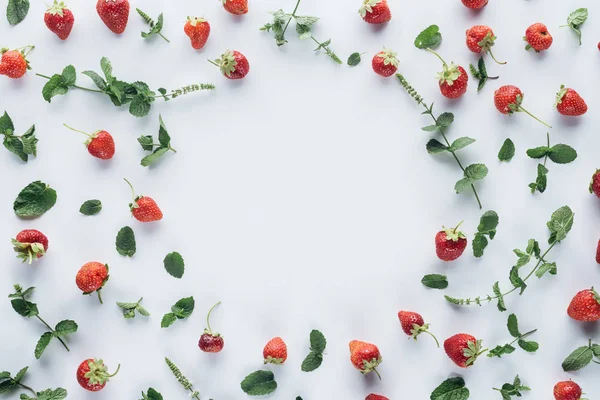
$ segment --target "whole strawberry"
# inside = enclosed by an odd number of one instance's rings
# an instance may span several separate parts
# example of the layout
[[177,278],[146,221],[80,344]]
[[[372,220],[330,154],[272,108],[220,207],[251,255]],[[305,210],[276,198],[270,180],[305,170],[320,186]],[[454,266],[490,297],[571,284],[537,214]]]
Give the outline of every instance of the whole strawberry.
[[370,394],[364,399],[367,400],[390,400],[386,397],[381,395],[374,394]]
[[101,290],[109,278],[109,268],[107,264],[103,264],[99,262],[88,262],[81,267],[76,276],[76,284],[81,291],[86,295],[96,292],[101,305],[103,303],[101,295]]
[[248,13],[248,0],[222,0],[223,5],[225,10],[232,14],[237,15],[242,15]]
[[552,127],[541,120],[522,107],[522,104],[524,95],[518,87],[511,85],[506,85],[501,87],[494,92],[494,102],[498,111],[503,114],[512,114],[516,112],[524,112],[546,126],[550,128]]
[[111,134],[103,130],[96,131],[95,133],[91,134],[75,129],[66,124],[62,124],[67,128],[74,131],[88,136],[88,140],[84,143],[86,146],[90,154],[95,157],[104,160],[109,160],[115,155],[115,143]]
[[448,229],[444,229],[436,234],[435,238],[436,254],[443,261],[453,261],[460,257],[463,253],[467,245],[467,240],[465,234],[457,229],[463,223],[461,222],[454,228]]
[[77,381],[83,388],[89,391],[96,392],[103,389],[112,377],[113,377],[119,372],[120,366],[118,364],[117,370],[112,374],[107,373],[107,367],[104,365],[103,360],[93,359],[87,359],[80,364],[77,370]]
[[460,333],[462,334],[457,334],[447,339],[444,343],[444,349],[449,358],[458,366],[462,368],[466,368],[473,365],[478,356],[487,351],[487,349],[482,349],[482,341],[468,334]]
[[598,242],[596,253],[596,261],[599,265],[600,263],[600,239]]
[[381,364],[382,358],[379,349],[373,344],[355,340],[354,340],[349,343],[350,353],[350,359],[355,368],[359,370],[362,374],[366,375],[374,371],[381,380],[381,377],[376,368]]
[[443,71],[438,74],[439,85],[442,95],[448,98],[455,99],[460,97],[466,93],[468,81],[468,75],[462,66],[457,66],[452,63],[448,65],[441,56],[434,51],[428,48],[427,50],[431,52],[441,60],[443,65]]
[[54,33],[62,40],[66,40],[70,34],[74,24],[74,15],[61,0],[60,4],[58,0],[54,0],[53,5],[45,12],[44,19],[45,23],[49,30]]
[[152,222],[161,220],[163,218],[163,214],[157,204],[152,198],[145,196],[136,196],[134,189],[130,182],[126,179],[125,179],[132,191],[133,198],[133,202],[129,204],[130,210],[135,219],[141,222]]
[[96,7],[97,13],[108,28],[113,32],[117,34],[122,34],[127,27],[130,9],[130,4],[128,0],[98,0]]
[[33,50],[34,46],[28,46],[23,48],[12,50],[5,48],[0,49],[1,58],[0,61],[0,75],[4,75],[10,78],[15,79],[23,77],[28,70],[31,69],[28,61],[26,58],[30,51]]
[[589,187],[589,192],[595,194],[599,199],[600,197],[600,170],[596,170],[592,177]]
[[562,381],[564,382],[559,382],[555,385],[553,393],[556,400],[577,400],[581,399],[582,394],[582,390],[580,386],[576,383],[572,381]]
[[546,26],[541,23],[535,23],[527,28],[526,33],[523,39],[527,42],[526,50],[533,49],[537,52],[542,52],[540,51],[547,50],[552,45],[553,41],[552,37],[548,31]]
[[218,333],[214,333],[211,328],[210,323],[210,316],[212,312],[220,303],[220,301],[209,310],[206,321],[207,323],[207,327],[204,331],[199,340],[198,345],[200,349],[204,352],[213,353],[217,353],[223,350],[224,344],[224,340],[222,336]]
[[567,310],[567,314],[574,320],[586,322],[591,322],[600,320],[600,296],[593,288],[579,291],[571,301]]
[[263,356],[265,364],[271,363],[280,365],[284,364],[287,359],[287,346],[283,340],[283,339],[279,337],[275,337],[268,342],[265,346],[263,350]]
[[556,99],[555,106],[559,113],[566,116],[580,116],[585,114],[588,109],[587,105],[581,96],[574,90],[570,88],[566,88],[562,84],[560,90],[557,94]]
[[48,248],[48,239],[42,232],[32,229],[24,230],[18,233],[15,239],[12,239],[12,243],[14,247],[14,250],[17,254],[17,258],[22,259],[22,261],[31,264],[34,259],[37,260],[45,255]]
[[237,51],[229,50],[222,54],[220,58],[213,61],[208,59],[212,64],[218,66],[225,77],[229,79],[235,80],[244,78],[248,74],[250,67],[248,60],[244,55]]
[[368,23],[373,24],[382,24],[387,22],[391,20],[392,18],[391,12],[386,0],[363,0],[363,4],[359,10],[359,13],[364,20]]
[[487,5],[488,4],[488,0],[462,0],[462,2],[467,8],[474,9],[480,9]]
[[372,67],[375,72],[376,73],[381,76],[386,77],[392,76],[398,69],[399,61],[397,58],[397,53],[390,50],[385,49],[377,54],[373,57],[372,63]]
[[203,48],[207,41],[209,37],[211,28],[210,29],[210,25],[206,19],[188,16],[187,21],[184,27],[184,31],[186,35],[190,38],[192,47],[195,49],[199,49]]
[[476,25],[466,31],[466,42],[467,46],[472,52],[480,54],[489,53],[494,61],[499,64],[506,64],[506,62],[499,62],[494,56],[491,49],[495,44],[496,37],[493,31],[490,27],[482,25]]
[[439,343],[437,339],[429,330],[429,324],[425,324],[423,317],[419,314],[415,312],[405,311],[398,312],[398,317],[401,324],[402,330],[409,336],[415,340],[417,340],[417,337],[422,333],[426,333],[433,337],[438,347],[439,347]]

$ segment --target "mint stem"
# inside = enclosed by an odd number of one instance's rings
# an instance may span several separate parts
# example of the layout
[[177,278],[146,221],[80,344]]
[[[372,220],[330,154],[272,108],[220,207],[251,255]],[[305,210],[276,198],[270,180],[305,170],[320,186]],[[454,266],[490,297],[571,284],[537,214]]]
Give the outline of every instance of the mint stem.
[[519,106],[519,110],[524,112],[536,120],[549,128],[552,128],[552,126],[551,126],[540,119],[532,114],[524,108],[521,106]]
[[[104,92],[100,90],[92,89],[87,88],[76,85],[72,85],[72,87],[86,91],[97,93],[104,93]],[[50,80],[52,78],[48,76],[42,74],[36,73],[36,77],[37,76]]]
[[[36,318],[40,321],[54,334],[55,334],[55,332],[53,328],[48,324],[38,315],[36,315]],[[69,347],[66,344],[58,335],[54,335],[62,344],[68,352],[69,351],[70,351]],[[22,295],[22,298],[25,302],[25,299]]]
[[167,42],[170,43],[170,40],[168,39],[164,36],[163,35],[163,34],[159,32],[158,35],[162,38]]
[[294,10],[291,16],[287,22],[282,33],[281,37],[284,37],[286,31],[291,21],[295,16],[295,14],[297,11],[301,0],[298,0]]
[[29,391],[34,394],[35,399],[38,399],[37,393],[30,387],[23,384],[19,382],[17,385]]
[[432,53],[436,56],[442,61],[443,65],[445,65],[446,67],[447,64],[443,58],[436,52],[429,48],[426,48],[426,50]]

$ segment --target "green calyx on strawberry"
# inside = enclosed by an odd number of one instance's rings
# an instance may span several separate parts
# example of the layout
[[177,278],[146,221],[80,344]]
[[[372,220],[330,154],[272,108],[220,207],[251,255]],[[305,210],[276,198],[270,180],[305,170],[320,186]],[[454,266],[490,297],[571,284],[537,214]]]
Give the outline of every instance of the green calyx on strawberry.
[[472,365],[479,356],[489,350],[487,349],[482,349],[482,340],[480,339],[475,342],[471,341],[467,341],[467,347],[463,351],[464,356],[467,358],[465,365],[468,366]]
[[118,365],[117,369],[113,374],[109,374],[106,367],[103,362],[103,360],[94,359],[93,361],[88,361],[88,365],[90,369],[84,376],[89,382],[87,383],[90,385],[103,385],[107,383],[110,379],[110,378],[115,376],[119,372],[120,368],[120,364]]
[[24,243],[20,242],[13,238],[11,241],[18,258],[25,262],[31,264],[34,259],[37,259],[44,255],[45,255],[45,249],[43,243]]
[[556,98],[554,105],[554,109],[555,108],[560,104],[562,103],[562,100],[563,98],[566,94],[568,90],[564,85],[561,85],[560,88],[559,92],[557,93]]
[[63,17],[63,10],[68,7],[61,0],[60,4],[57,0],[54,0],[54,1],[53,5],[48,8],[46,12],[49,14],[54,15],[58,15],[62,17]]
[[190,25],[194,26],[194,27],[202,23],[207,22],[207,20],[203,18],[195,17],[188,16],[187,19],[190,23]]
[[438,77],[440,84],[445,82],[447,85],[452,86],[457,79],[461,76],[461,73],[456,65],[452,62],[449,67],[446,63],[444,63],[442,72],[438,73]]
[[229,76],[236,70],[237,62],[233,51],[229,50],[222,54],[221,58],[215,60],[214,62],[220,69],[223,74]]
[[492,32],[488,32],[486,35],[478,44],[481,49],[482,52],[491,52],[491,49],[494,45],[497,38]]
[[368,13],[372,13],[373,11],[373,7],[375,6],[383,0],[363,0],[363,4],[359,10],[359,14],[364,18],[367,14]]
[[443,228],[446,235],[446,240],[451,240],[455,242],[459,241],[459,239],[466,239],[466,235],[461,231],[457,230],[464,221],[461,221],[456,227],[452,228]]
[[523,98],[524,98],[522,94],[518,94],[515,99],[515,102],[513,103],[508,104],[509,115],[515,112],[520,112],[523,110],[521,104],[522,106]]
[[360,371],[363,375],[367,375],[371,372],[375,372],[377,376],[381,379],[381,377],[379,373],[376,368],[383,362],[381,355],[378,359],[367,360],[363,360],[363,366],[361,370]]
[[397,57],[397,52],[387,49],[383,48],[385,49],[377,55],[379,57],[384,59],[384,65],[392,65],[397,68],[399,65],[399,61]]
[[590,180],[589,190],[590,194],[594,194],[594,192],[599,198],[600,196],[600,191],[597,193],[595,193],[594,189],[595,184],[598,179],[598,175],[600,172],[600,171],[598,168],[593,175],[591,181]]

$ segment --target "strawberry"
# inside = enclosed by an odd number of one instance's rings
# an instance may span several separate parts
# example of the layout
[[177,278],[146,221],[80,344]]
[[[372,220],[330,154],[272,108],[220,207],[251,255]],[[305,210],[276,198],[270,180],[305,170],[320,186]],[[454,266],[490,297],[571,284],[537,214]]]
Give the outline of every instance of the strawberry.
[[595,170],[597,171],[593,174],[592,179],[589,186],[589,192],[594,194],[598,197],[600,198],[600,170]]
[[535,23],[527,28],[525,35],[523,39],[527,42],[526,50],[533,49],[538,53],[549,48],[553,44],[553,39],[549,32],[544,24],[540,23]]
[[460,257],[463,253],[467,245],[467,240],[465,234],[457,229],[462,223],[461,221],[455,228],[449,229],[444,228],[443,230],[438,232],[435,237],[436,254],[442,261],[453,261]]
[[86,390],[94,392],[102,390],[113,376],[114,377],[119,371],[121,365],[118,365],[117,369],[113,374],[109,374],[106,367],[101,359],[87,359],[80,364],[77,370],[77,382]]
[[489,53],[494,61],[499,64],[506,64],[506,62],[499,62],[494,56],[491,50],[495,43],[496,37],[493,31],[490,27],[482,25],[476,25],[466,31],[466,42],[467,46],[472,52],[480,54],[481,53]]
[[381,395],[374,394],[370,394],[364,399],[367,400],[390,400],[386,397]]
[[60,4],[58,0],[54,0],[53,5],[45,12],[44,19],[45,23],[49,30],[54,33],[62,40],[66,40],[70,34],[74,24],[74,15],[61,0]]
[[524,112],[546,126],[550,128],[552,127],[539,119],[522,107],[522,103],[524,95],[518,87],[511,85],[506,85],[501,87],[494,92],[494,102],[498,111],[503,114],[512,114],[515,112]]
[[23,48],[12,50],[5,48],[0,49],[0,53],[2,56],[0,60],[0,75],[8,76],[9,78],[16,79],[23,77],[28,70],[31,69],[28,61],[26,58],[30,51],[34,49],[34,46],[27,46]]
[[111,31],[117,34],[122,34],[127,27],[130,9],[130,4],[128,0],[98,0],[96,7],[97,12],[104,23]]
[[590,289],[582,290],[575,295],[568,306],[567,313],[572,319],[585,322],[591,322],[600,320],[600,295],[592,288]]
[[223,349],[224,345],[224,340],[222,336],[218,333],[213,333],[210,324],[210,316],[212,312],[220,303],[220,301],[209,310],[206,321],[207,323],[207,327],[204,331],[199,340],[198,345],[200,349],[204,352],[213,353],[218,353]]
[[66,124],[62,124],[67,128],[85,135],[88,136],[88,140],[84,143],[87,148],[89,153],[93,156],[100,159],[105,160],[111,159],[115,153],[115,143],[111,134],[103,130],[96,131],[95,133],[91,134],[75,129]]
[[468,80],[468,75],[462,66],[455,66],[453,62],[449,67],[448,65],[441,56],[431,49],[427,48],[427,49],[441,60],[443,64],[443,71],[438,74],[439,85],[442,95],[448,98],[455,99],[460,97],[466,93]]
[[248,13],[248,0],[222,0],[223,5],[225,10],[235,15],[242,15]]
[[363,4],[359,10],[359,13],[363,19],[368,23],[373,24],[382,24],[387,22],[391,20],[392,18],[391,12],[386,0],[363,0]]
[[48,239],[42,232],[32,229],[24,230],[18,233],[15,239],[12,239],[12,243],[14,247],[14,250],[17,254],[17,258],[22,259],[22,261],[31,264],[34,259],[38,259],[44,256],[48,248]]
[[487,351],[487,349],[482,350],[481,347],[482,341],[468,334],[460,333],[462,334],[457,334],[447,339],[444,343],[444,349],[449,358],[458,366],[462,368],[466,368],[473,365],[478,356]]
[[375,72],[379,75],[384,77],[388,77],[394,74],[398,70],[399,61],[397,58],[397,53],[393,52],[394,51],[384,49],[384,50],[376,54],[373,58],[372,63],[372,67]]
[[136,196],[134,189],[130,182],[126,178],[125,180],[132,190],[133,198],[133,202],[129,204],[130,210],[135,219],[141,222],[152,222],[161,220],[163,218],[163,214],[157,204],[152,198],[145,196]]
[[359,370],[362,374],[366,375],[374,371],[381,380],[381,377],[376,368],[381,364],[382,358],[379,350],[376,345],[360,341],[354,340],[349,343],[351,358],[350,356],[351,361],[355,368]]
[[563,381],[557,383],[554,388],[553,393],[554,391],[554,396],[556,400],[577,400],[581,399],[582,394],[582,390],[580,386],[576,383],[572,381]]
[[103,303],[100,292],[103,287],[109,278],[109,268],[107,264],[103,264],[99,262],[88,262],[81,267],[76,276],[76,283],[79,289],[86,295],[96,292],[101,305]]
[[556,99],[555,106],[559,113],[566,116],[580,116],[586,113],[588,108],[587,105],[581,96],[574,90],[570,88],[566,88],[562,84],[560,90],[557,94]]
[[284,364],[287,358],[287,346],[283,340],[283,339],[279,337],[275,337],[268,342],[264,347],[263,352],[264,364],[271,363],[280,365]]
[[600,263],[600,239],[598,242],[596,254],[596,261],[599,265]]
[[210,29],[210,25],[206,19],[188,16],[187,22],[184,27],[184,31],[186,35],[190,38],[192,47],[195,49],[199,49],[203,48],[207,41],[209,37],[211,28]]
[[462,0],[462,2],[467,8],[474,9],[480,9],[487,5],[488,4],[488,0]]
[[220,59],[216,59],[215,61],[209,60],[208,61],[219,67],[222,73],[226,78],[234,80],[244,78],[248,74],[250,67],[248,60],[244,55],[237,51],[229,50],[222,54]]
[[415,312],[405,311],[398,312],[398,317],[400,321],[402,329],[404,332],[415,340],[417,340],[417,337],[422,333],[427,333],[433,337],[438,347],[439,347],[439,343],[437,339],[429,330],[429,324],[425,324],[423,317],[419,314]]

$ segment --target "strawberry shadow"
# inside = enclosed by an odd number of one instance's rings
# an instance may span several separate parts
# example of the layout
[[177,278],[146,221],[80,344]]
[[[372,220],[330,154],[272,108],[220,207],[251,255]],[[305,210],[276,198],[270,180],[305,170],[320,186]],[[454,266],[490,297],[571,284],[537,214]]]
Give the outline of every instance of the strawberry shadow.
[[582,117],[580,116],[581,117],[568,116],[560,115],[558,121],[558,123],[562,126],[568,127],[570,128],[579,126],[582,122]]

